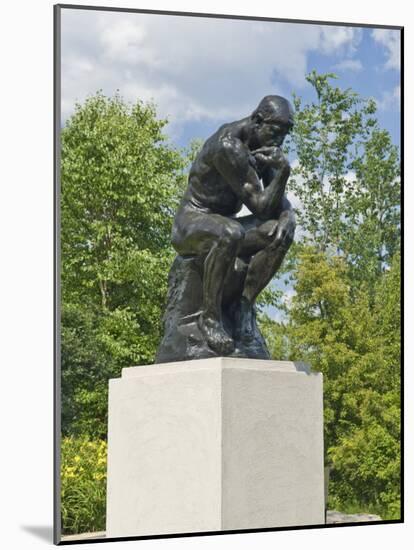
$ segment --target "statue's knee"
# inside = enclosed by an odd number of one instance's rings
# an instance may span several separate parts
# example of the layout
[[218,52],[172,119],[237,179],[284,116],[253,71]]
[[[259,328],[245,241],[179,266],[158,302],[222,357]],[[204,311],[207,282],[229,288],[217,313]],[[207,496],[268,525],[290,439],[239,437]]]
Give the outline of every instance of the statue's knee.
[[272,242],[269,247],[270,251],[274,252],[274,253],[283,251],[287,252],[290,247],[292,244],[294,239],[293,236],[293,232],[287,232],[282,238],[278,237],[275,238]]
[[241,244],[245,236],[245,232],[242,226],[237,224],[229,224],[224,227],[220,241],[222,245],[229,249],[238,248]]

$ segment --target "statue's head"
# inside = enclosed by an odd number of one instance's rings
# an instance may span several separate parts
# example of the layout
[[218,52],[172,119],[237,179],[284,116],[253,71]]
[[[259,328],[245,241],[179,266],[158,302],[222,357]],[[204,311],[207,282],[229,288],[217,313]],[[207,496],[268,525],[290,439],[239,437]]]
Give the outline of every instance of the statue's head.
[[289,101],[280,96],[274,95],[270,95],[263,98],[251,116],[251,129],[249,142],[250,148],[256,148],[264,146],[281,146],[286,136],[292,128],[294,123],[294,113],[293,108]]

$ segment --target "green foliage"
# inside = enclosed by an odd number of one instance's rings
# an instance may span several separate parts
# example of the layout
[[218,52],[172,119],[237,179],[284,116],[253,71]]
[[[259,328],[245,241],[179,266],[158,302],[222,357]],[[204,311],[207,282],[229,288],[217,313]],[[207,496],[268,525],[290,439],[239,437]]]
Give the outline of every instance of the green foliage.
[[292,150],[296,153],[298,162],[294,168],[289,185],[303,204],[297,213],[303,241],[308,242],[329,253],[342,254],[355,268],[353,274],[359,281],[372,283],[399,247],[400,222],[400,191],[398,150],[392,143],[388,132],[379,128],[375,115],[375,101],[364,100],[350,89],[342,90],[331,85],[330,80],[336,76],[330,74],[319,75],[314,71],[306,77],[316,92],[317,100],[304,106],[299,97],[295,97],[295,125],[292,136]]
[[84,300],[111,309],[124,305],[128,299],[136,306],[148,298],[149,286],[154,290],[158,289],[160,280],[164,277],[162,261],[168,251],[172,218],[178,199],[178,191],[183,182],[182,177],[183,161],[179,153],[166,144],[162,131],[165,121],[157,120],[154,107],[137,102],[133,107],[126,105],[118,95],[109,99],[99,93],[78,106],[62,131],[62,184],[61,205],[62,227],[62,289],[64,302]]
[[74,434],[78,436],[87,434],[92,437],[106,437],[107,417],[107,392],[108,378],[116,376],[120,366],[112,361],[112,357],[105,352],[105,348],[100,341],[100,331],[101,317],[98,311],[75,304],[63,304],[62,311],[61,367],[62,431],[64,435]]
[[153,106],[138,102],[129,106],[118,95],[110,99],[98,93],[78,106],[62,131],[61,247],[62,267],[62,429],[64,434],[83,434],[104,438],[106,433],[107,378],[120,376],[121,367],[152,362],[160,336],[162,310],[165,298],[168,272],[173,255],[170,243],[171,224],[184,181],[185,158],[167,143],[162,131],[167,121],[158,120]]
[[278,360],[289,360],[290,356],[290,341],[287,334],[286,329],[283,323],[276,322],[267,315],[263,313],[259,318],[260,328],[268,347],[271,357]]
[[400,518],[400,391],[400,257],[397,252],[389,269],[379,280],[374,306],[369,310],[371,314],[371,323],[365,326],[360,322],[359,339],[364,342],[368,341],[370,345],[365,354],[358,358],[347,376],[346,397],[343,401],[342,422],[338,434],[338,442],[328,452],[334,468],[332,487],[333,494],[343,501],[358,501],[367,506],[373,505],[383,518],[396,519]]
[[92,532],[105,530],[106,504],[106,456],[107,452],[106,443],[98,440],[94,441],[84,437],[80,438],[67,437],[62,439],[61,452],[61,500],[62,530],[64,534],[76,534],[84,532]]
[[388,132],[375,128],[364,144],[363,153],[355,158],[351,164],[351,168],[355,175],[348,187],[348,193],[349,199],[345,209],[346,228],[344,232],[345,238],[344,250],[351,266],[356,266],[353,270],[353,276],[359,280],[369,284],[374,283],[385,267],[391,263],[393,257],[400,249],[400,198],[399,161],[398,150],[392,143]]

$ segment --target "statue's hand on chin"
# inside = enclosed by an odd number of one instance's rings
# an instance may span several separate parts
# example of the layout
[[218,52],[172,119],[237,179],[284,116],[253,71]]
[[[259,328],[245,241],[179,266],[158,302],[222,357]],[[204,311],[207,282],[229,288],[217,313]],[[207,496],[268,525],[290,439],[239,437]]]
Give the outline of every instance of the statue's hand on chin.
[[257,165],[260,167],[271,167],[275,169],[280,169],[289,164],[285,156],[279,147],[275,146],[264,146],[252,152],[256,161]]

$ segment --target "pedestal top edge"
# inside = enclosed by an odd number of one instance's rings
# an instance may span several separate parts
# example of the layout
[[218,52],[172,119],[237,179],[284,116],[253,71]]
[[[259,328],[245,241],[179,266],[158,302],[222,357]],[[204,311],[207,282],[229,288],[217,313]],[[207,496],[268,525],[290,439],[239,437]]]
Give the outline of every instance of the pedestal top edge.
[[176,362],[127,367],[122,369],[122,378],[127,378],[139,376],[158,374],[163,374],[177,372],[188,372],[193,371],[219,368],[224,369],[235,368],[245,370],[276,371],[288,373],[297,373],[312,374],[309,365],[303,362],[263,360],[243,358],[225,357],[211,358]]

